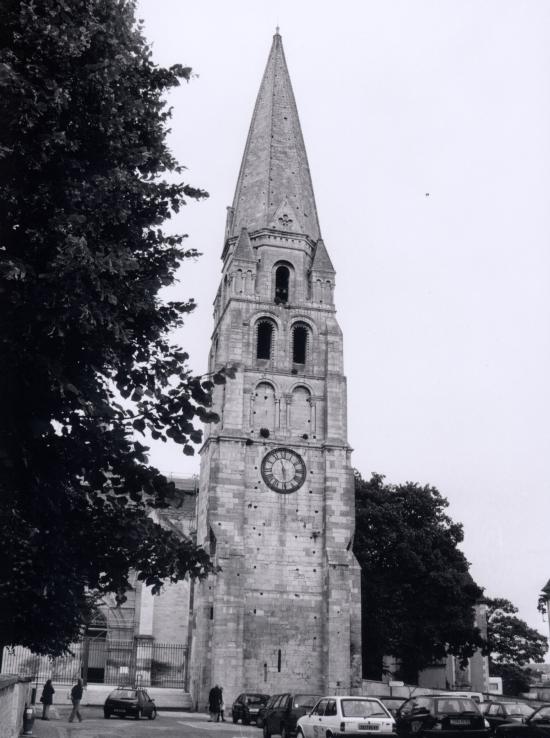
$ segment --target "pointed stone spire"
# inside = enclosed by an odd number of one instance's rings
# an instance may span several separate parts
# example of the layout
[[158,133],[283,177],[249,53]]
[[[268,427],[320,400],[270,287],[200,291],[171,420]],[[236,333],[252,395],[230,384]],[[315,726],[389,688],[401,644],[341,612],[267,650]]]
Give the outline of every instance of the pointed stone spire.
[[233,259],[235,259],[255,262],[254,254],[247,228],[243,227],[237,241],[233,255]]
[[263,228],[273,228],[280,231],[305,234],[315,241],[321,237],[311,178],[296,105],[284,54],[281,37],[277,28],[257,98],[236,188],[228,237],[236,237],[244,226],[250,232]]
[[334,273],[334,268],[325,246],[323,239],[318,239],[312,263],[311,271],[322,272],[327,272]]

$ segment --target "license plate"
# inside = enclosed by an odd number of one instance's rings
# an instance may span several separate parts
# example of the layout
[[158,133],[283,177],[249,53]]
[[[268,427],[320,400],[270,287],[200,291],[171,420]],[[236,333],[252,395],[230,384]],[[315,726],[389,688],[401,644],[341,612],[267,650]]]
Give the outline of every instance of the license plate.
[[379,730],[379,725],[377,724],[372,724],[367,723],[363,724],[359,724],[358,726],[359,730],[364,730],[375,731]]
[[450,724],[453,725],[465,725],[469,726],[470,724],[470,720],[464,719],[450,719]]

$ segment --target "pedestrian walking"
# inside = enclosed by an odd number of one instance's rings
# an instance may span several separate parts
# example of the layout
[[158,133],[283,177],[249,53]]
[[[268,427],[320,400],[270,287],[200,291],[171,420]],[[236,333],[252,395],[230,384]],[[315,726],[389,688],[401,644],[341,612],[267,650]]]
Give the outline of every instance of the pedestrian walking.
[[80,677],[76,684],[72,687],[71,692],[71,699],[73,707],[71,713],[69,717],[69,722],[73,722],[75,716],[78,718],[79,722],[82,722],[82,717],[80,711],[80,704],[83,694],[83,681]]
[[52,684],[52,680],[48,679],[45,684],[43,688],[42,694],[40,700],[43,706],[42,720],[49,720],[48,713],[51,706],[53,702],[53,694],[56,692]]
[[220,708],[219,712],[221,719],[222,722],[225,722],[224,712],[225,710],[225,705],[223,695],[223,688],[219,687],[220,704]]
[[210,716],[208,721],[211,722],[215,721],[217,722],[219,721],[221,698],[221,691],[219,685],[214,685],[209,693],[209,710]]

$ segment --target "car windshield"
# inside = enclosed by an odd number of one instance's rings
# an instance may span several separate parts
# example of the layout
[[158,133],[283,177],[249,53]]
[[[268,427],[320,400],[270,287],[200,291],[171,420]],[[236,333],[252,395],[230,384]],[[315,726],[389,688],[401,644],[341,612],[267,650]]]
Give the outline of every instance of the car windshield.
[[298,694],[294,696],[293,703],[293,708],[302,708],[311,709],[317,702],[321,698],[317,695]]
[[136,691],[127,689],[122,689],[114,691],[110,694],[110,698],[115,699],[131,700],[136,699]]
[[382,705],[375,701],[363,699],[346,699],[341,701],[342,709],[342,713],[344,717],[365,717],[378,716],[389,717]]
[[268,695],[252,694],[251,695],[247,695],[246,700],[247,705],[258,705],[265,704],[268,699]]
[[469,698],[447,698],[435,700],[435,708],[436,712],[450,714],[454,713],[471,712],[479,713],[479,711],[475,702]]
[[510,716],[522,716],[526,717],[532,714],[533,708],[526,704],[522,703],[515,703],[513,704],[506,704],[505,707],[506,714]]

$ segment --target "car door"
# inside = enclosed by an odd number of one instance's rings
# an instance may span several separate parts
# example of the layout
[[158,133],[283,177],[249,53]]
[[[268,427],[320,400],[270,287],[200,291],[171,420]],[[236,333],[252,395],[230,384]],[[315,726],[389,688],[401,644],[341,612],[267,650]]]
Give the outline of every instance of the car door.
[[418,697],[414,700],[410,720],[410,734],[420,733],[425,726],[430,714],[431,700],[423,697]]
[[244,693],[238,696],[235,702],[234,709],[236,719],[238,720],[243,718],[244,710],[243,711]]
[[314,714],[312,714],[312,738],[325,738],[326,734],[326,730],[324,726],[324,714],[329,700],[325,698],[319,701],[314,709]]
[[410,733],[410,724],[415,704],[415,699],[409,699],[403,703],[397,712],[396,717],[396,730],[399,736],[408,736]]
[[279,733],[283,711],[282,707],[286,702],[288,694],[283,694],[276,700],[270,713],[267,721],[269,733]]
[[146,716],[147,712],[143,691],[144,690],[138,689],[136,692],[138,707],[140,711],[143,716]]
[[318,703],[316,703],[310,711],[300,718],[300,724],[305,738],[313,738],[313,726],[314,722],[317,718],[316,710]]
[[150,716],[153,715],[155,708],[154,702],[151,698],[146,690],[143,690],[144,704],[144,715]]
[[280,701],[281,697],[280,695],[272,698],[273,700],[272,704],[269,710],[266,712],[264,726],[264,734],[270,734],[274,731],[276,708]]
[[339,721],[337,709],[337,704],[335,699],[329,699],[326,706],[323,718],[323,723],[325,731],[329,731],[333,734],[337,734],[339,731]]

